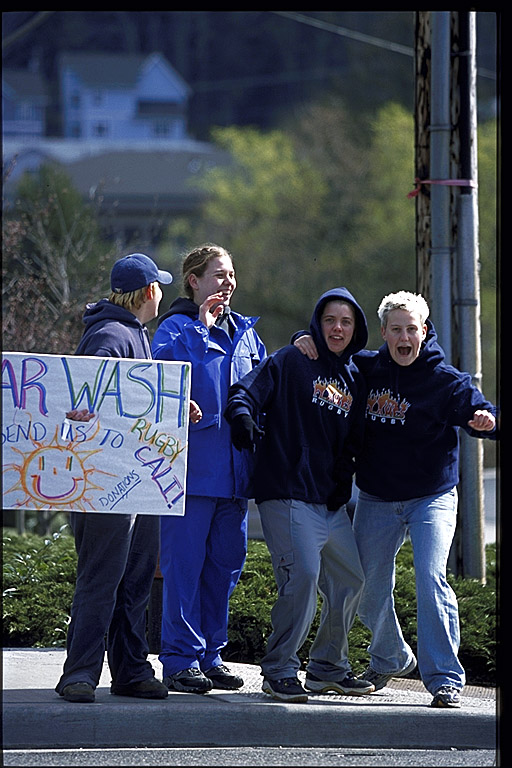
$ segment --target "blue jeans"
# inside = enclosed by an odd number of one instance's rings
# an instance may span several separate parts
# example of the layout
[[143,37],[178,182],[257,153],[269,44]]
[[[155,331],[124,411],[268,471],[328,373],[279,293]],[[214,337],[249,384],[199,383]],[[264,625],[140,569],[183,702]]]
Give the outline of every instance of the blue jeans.
[[247,554],[247,500],[197,496],[189,495],[186,500],[185,516],[162,516],[160,566],[163,577],[161,651],[159,656],[165,677],[191,667],[207,670],[222,663],[221,652],[227,643],[229,599],[239,579]]
[[272,680],[296,676],[300,663],[298,652],[306,640],[317,609],[317,593],[322,596],[322,607],[318,631],[310,649],[307,670],[323,680],[340,681],[350,670],[348,655],[348,633],[355,618],[364,579],[363,573],[349,517],[344,506],[335,511],[328,511],[325,504],[310,504],[297,500],[279,499],[260,502],[259,508],[263,531],[270,554],[278,590],[278,598],[271,611],[272,631],[261,666],[263,675]]
[[458,659],[460,637],[457,599],[446,578],[447,561],[456,526],[457,504],[457,492],[455,488],[443,494],[416,498],[405,501],[387,502],[361,491],[359,493],[353,524],[365,577],[365,585],[358,612],[361,620],[373,633],[369,648],[371,668],[385,674],[402,671],[412,659],[412,651],[403,636],[394,608],[395,564],[396,555],[409,534],[413,549],[416,585],[417,611],[417,654],[419,671],[425,687],[433,694],[443,685],[450,685],[460,689],[465,685],[465,672]]

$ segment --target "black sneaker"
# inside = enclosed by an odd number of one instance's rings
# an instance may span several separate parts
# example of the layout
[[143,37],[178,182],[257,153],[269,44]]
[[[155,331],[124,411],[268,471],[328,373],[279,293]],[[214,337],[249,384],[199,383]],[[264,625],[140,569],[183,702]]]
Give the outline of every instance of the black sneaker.
[[369,667],[365,671],[365,672],[358,676],[358,679],[366,681],[373,684],[376,691],[380,690],[385,687],[392,678],[404,677],[413,672],[417,665],[417,660],[413,655],[412,659],[404,669],[398,672],[388,673],[380,673]]
[[435,694],[431,704],[432,707],[441,708],[461,708],[461,701],[460,692],[456,687],[445,685],[440,687]]
[[305,688],[312,691],[326,693],[330,691],[341,694],[354,695],[364,695],[369,694],[375,691],[375,686],[366,680],[355,677],[352,673],[348,673],[341,681],[324,681],[307,671],[305,684]]
[[172,690],[184,692],[199,693],[201,694],[210,691],[213,687],[212,681],[208,678],[197,668],[188,668],[164,678],[163,682],[169,690]]
[[91,703],[95,701],[95,690],[93,686],[86,682],[78,682],[65,685],[60,695],[67,701],[72,702]]
[[123,696],[150,699],[162,699],[168,697],[168,689],[166,685],[153,677],[145,680],[130,684],[118,685],[113,684],[111,687],[111,694]]
[[232,673],[223,663],[204,672],[204,674],[208,679],[212,681],[213,688],[220,689],[234,690],[241,688],[244,684],[243,678]]
[[270,695],[275,699],[282,701],[293,702],[307,702],[308,696],[297,677],[291,677],[278,680],[270,680],[265,677],[262,686],[262,690]]

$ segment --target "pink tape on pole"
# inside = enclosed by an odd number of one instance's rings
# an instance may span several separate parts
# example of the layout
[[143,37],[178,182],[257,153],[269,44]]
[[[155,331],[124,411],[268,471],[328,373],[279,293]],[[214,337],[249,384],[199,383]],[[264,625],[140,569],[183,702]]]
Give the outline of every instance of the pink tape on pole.
[[473,180],[467,179],[451,179],[435,180],[431,179],[421,180],[418,178],[415,179],[416,188],[407,194],[407,198],[412,198],[417,196],[421,190],[421,186],[425,184],[433,184],[449,186],[466,186],[476,188],[476,184]]

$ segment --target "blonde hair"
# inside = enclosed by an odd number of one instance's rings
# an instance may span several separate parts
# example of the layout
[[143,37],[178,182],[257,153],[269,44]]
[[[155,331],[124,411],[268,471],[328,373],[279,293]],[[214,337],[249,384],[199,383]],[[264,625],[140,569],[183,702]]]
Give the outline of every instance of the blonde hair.
[[421,294],[416,294],[406,291],[401,291],[389,294],[382,299],[377,312],[382,327],[385,328],[387,324],[387,319],[390,312],[394,310],[399,309],[418,314],[422,325],[424,324],[429,315],[429,308],[427,303]]
[[182,272],[183,288],[186,295],[189,299],[193,299],[193,290],[189,282],[189,277],[193,274],[197,277],[202,277],[206,270],[209,262],[214,258],[225,256],[229,257],[233,263],[232,255],[223,247],[210,243],[206,243],[195,248],[184,257],[182,268]]
[[[133,291],[120,294],[112,291],[108,297],[110,302],[129,311],[138,310],[147,300],[147,290],[148,286],[143,287]],[[152,285],[153,283],[148,284]]]

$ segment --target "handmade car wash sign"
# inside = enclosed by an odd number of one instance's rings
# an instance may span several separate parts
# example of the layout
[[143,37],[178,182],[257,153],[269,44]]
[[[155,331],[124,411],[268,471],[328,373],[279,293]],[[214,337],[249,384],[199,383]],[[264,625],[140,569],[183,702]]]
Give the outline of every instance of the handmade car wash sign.
[[51,355],[8,352],[2,355],[2,409],[3,507],[9,509],[183,515],[186,477],[191,364],[179,362]]

